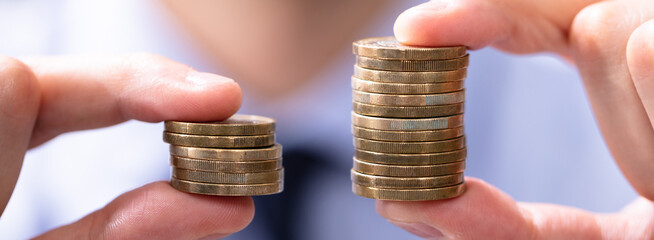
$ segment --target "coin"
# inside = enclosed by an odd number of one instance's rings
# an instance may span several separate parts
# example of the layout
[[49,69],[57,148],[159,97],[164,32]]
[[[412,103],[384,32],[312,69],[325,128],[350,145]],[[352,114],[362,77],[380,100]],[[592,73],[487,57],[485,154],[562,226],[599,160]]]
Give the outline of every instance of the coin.
[[410,46],[404,45],[399,42],[393,37],[378,37],[360,40],[353,43],[353,51],[356,55],[382,59],[415,60],[451,59],[464,56],[466,53],[466,46],[440,47],[426,47]]
[[405,118],[419,118],[440,117],[454,115],[463,113],[464,109],[464,103],[459,103],[444,105],[420,106],[391,106],[375,105],[357,102],[353,102],[352,108],[354,112],[362,115],[382,117]]
[[398,177],[376,176],[357,172],[353,170],[351,172],[351,178],[352,182],[358,185],[371,187],[382,188],[430,188],[450,186],[461,183],[464,181],[463,173],[459,173],[455,174],[432,177]]
[[373,140],[396,142],[421,142],[442,140],[455,138],[463,135],[464,131],[463,127],[460,127],[448,129],[443,129],[427,131],[387,131],[363,128],[355,126],[352,126],[352,132],[355,137]]
[[277,182],[282,181],[284,172],[283,169],[268,172],[248,173],[214,172],[200,171],[176,168],[174,167],[172,171],[172,176],[175,178],[185,180],[208,183],[235,184],[259,184]]
[[170,121],[165,121],[165,131],[177,133],[196,135],[211,135],[232,136],[255,135],[265,135],[272,134],[275,129],[275,120],[270,118],[252,115],[245,115],[237,114],[224,121],[214,122],[204,122],[200,123],[192,122]]
[[380,37],[361,40],[353,43],[353,51],[356,56],[356,62],[351,80],[352,92],[352,131],[355,150],[351,175],[354,193],[369,198],[406,201],[431,200],[455,197],[463,193],[465,189],[463,174],[466,163],[466,139],[464,135],[463,119],[465,95],[464,80],[467,75],[469,57],[464,46],[442,47],[427,47],[405,46],[392,37]]
[[409,119],[403,119],[385,118],[366,116],[352,112],[352,124],[356,126],[372,129],[383,130],[400,130],[404,131],[417,130],[434,130],[459,127],[463,125],[463,115],[456,115],[443,117],[431,118]]
[[352,94],[353,101],[363,103],[376,105],[397,106],[423,106],[442,105],[460,103],[465,100],[465,92],[462,90],[456,92],[422,95],[410,95],[388,94],[370,93],[353,90],[353,96]]
[[354,166],[353,168],[355,171],[371,175],[399,177],[427,177],[456,174],[455,173],[463,172],[465,168],[465,161],[464,161],[435,165],[418,165],[414,166],[392,165],[387,165],[365,162],[354,158]]
[[194,135],[180,134],[168,132],[164,132],[163,138],[164,142],[176,145],[194,147],[217,148],[245,148],[266,147],[274,145],[274,134],[245,136],[214,136]]
[[265,172],[278,170],[282,168],[282,159],[257,161],[241,162],[227,161],[205,160],[187,158],[171,156],[170,161],[172,166],[177,168],[202,171],[215,172],[244,173]]
[[173,145],[170,146],[170,154],[176,156],[189,158],[228,161],[252,161],[276,159],[282,157],[282,147],[280,144],[276,144],[270,147],[245,149],[226,149],[204,148],[189,147]]
[[452,198],[459,196],[465,192],[465,183],[458,184],[453,186],[437,188],[415,189],[389,189],[370,187],[363,186],[353,183],[352,188],[353,192],[358,195],[369,198],[384,200],[409,201],[415,201],[438,200]]
[[232,196],[245,196],[266,195],[278,193],[283,190],[283,182],[279,182],[260,184],[239,185],[227,184],[199,183],[175,178],[171,178],[171,186],[178,190],[191,193],[209,195]]
[[355,149],[354,157],[358,160],[368,162],[387,165],[433,165],[456,162],[465,160],[467,152],[465,148],[453,151],[437,153],[419,154],[393,154],[373,152],[359,149]]
[[383,83],[359,79],[355,77],[351,77],[351,84],[353,89],[358,91],[374,93],[399,94],[429,94],[453,92],[464,89],[464,81],[456,81],[437,83],[410,84],[398,83]]
[[450,71],[467,67],[469,60],[467,53],[465,56],[459,58],[444,60],[421,60],[417,61],[411,60],[384,60],[359,56],[356,57],[356,64],[364,68],[379,70],[410,72],[420,72],[443,71]]
[[355,147],[362,150],[386,153],[408,154],[415,153],[429,153],[446,152],[461,149],[465,146],[465,137],[460,137],[452,139],[424,142],[391,142],[371,140],[355,137],[353,142]]
[[467,68],[462,68],[450,71],[428,72],[402,72],[368,69],[355,65],[353,77],[364,80],[387,83],[398,83],[413,84],[432,83],[456,81],[461,81],[467,77]]

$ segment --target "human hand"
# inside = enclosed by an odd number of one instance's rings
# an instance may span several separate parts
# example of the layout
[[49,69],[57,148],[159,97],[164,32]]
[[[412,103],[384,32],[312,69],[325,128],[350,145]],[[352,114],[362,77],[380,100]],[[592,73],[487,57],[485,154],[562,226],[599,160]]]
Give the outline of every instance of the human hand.
[[[3,153],[0,159],[0,215],[6,206],[17,180],[26,150],[66,132],[109,126],[132,119],[150,122],[157,122],[170,119],[192,121],[204,121],[224,119],[236,112],[241,102],[241,91],[238,85],[230,79],[207,73],[200,73],[189,67],[158,56],[143,54],[134,54],[127,56],[105,57],[49,57],[25,59],[24,63],[8,57],[0,57],[0,149]],[[123,194],[103,208],[73,223],[51,231],[37,237],[43,239],[141,239],[145,238],[166,239],[197,239],[209,236],[213,239],[227,236],[244,228],[253,219],[254,207],[251,197],[217,197],[189,194],[175,190],[167,182],[156,182]]]
[[397,18],[394,29],[397,39],[406,44],[429,46],[465,45],[474,50],[488,46],[513,53],[554,52],[574,63],[580,72],[603,136],[615,160],[623,173],[641,197],[616,214],[596,214],[568,207],[545,204],[517,203],[503,192],[478,179],[466,178],[467,192],[458,198],[438,201],[410,202],[377,201],[377,210],[381,215],[402,228],[424,238],[469,239],[654,239],[654,233],[654,129],[654,11],[654,1],[631,0],[613,1],[581,0],[528,1],[521,0],[440,0],[429,2],[407,10]]

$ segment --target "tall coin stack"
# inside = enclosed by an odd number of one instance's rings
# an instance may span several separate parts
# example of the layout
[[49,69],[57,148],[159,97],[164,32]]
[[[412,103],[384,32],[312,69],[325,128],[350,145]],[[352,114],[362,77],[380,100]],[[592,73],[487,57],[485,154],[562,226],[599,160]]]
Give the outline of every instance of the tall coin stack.
[[172,171],[171,185],[178,190],[191,193],[210,195],[233,196],[249,196],[274,194],[283,191],[282,146],[275,143],[275,122],[272,118],[248,115],[235,115],[225,121],[200,123],[172,121],[165,121],[164,142],[171,144],[170,148]]
[[434,48],[404,46],[391,37],[365,39],[353,43],[353,50],[357,58],[352,79],[353,97],[352,128],[355,149],[354,166],[351,172],[354,193],[361,196],[376,199],[409,201],[432,200],[451,198],[461,195],[465,189],[463,173],[465,168],[466,148],[463,125],[464,95],[464,79],[467,73],[468,57],[465,46]]

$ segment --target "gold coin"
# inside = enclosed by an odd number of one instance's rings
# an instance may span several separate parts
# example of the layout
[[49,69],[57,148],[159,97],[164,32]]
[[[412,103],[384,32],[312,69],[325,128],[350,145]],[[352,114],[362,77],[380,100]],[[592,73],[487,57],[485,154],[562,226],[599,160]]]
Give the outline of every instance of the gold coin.
[[355,137],[353,142],[355,147],[362,150],[386,153],[408,154],[417,153],[429,153],[446,152],[461,149],[465,147],[465,139],[463,136],[452,139],[424,142],[391,142],[371,140]]
[[463,68],[451,71],[427,72],[402,72],[368,69],[355,65],[354,68],[354,77],[364,80],[387,83],[421,84],[426,83],[434,83],[456,81],[461,81],[467,77],[467,68]]
[[375,199],[384,200],[407,201],[417,201],[438,200],[452,198],[459,196],[465,192],[465,182],[453,186],[437,188],[413,189],[389,189],[369,187],[353,184],[352,189],[354,193],[360,196]]
[[389,106],[375,105],[357,102],[353,102],[353,112],[363,115],[381,117],[404,118],[419,118],[440,117],[454,115],[463,113],[464,109],[464,103],[459,103],[444,105],[420,106]]
[[367,116],[362,115],[352,112],[352,125],[370,129],[385,130],[398,130],[402,131],[423,130],[433,130],[459,127],[463,125],[463,116],[459,114],[451,116],[432,118],[406,119],[383,118]]
[[393,188],[397,189],[414,188],[432,188],[450,186],[458,184],[464,181],[463,173],[432,177],[397,177],[377,176],[360,173],[353,170],[351,172],[351,179],[354,184],[370,187],[381,188]]
[[247,148],[266,147],[274,145],[275,137],[274,139],[274,134],[245,136],[214,136],[192,135],[164,132],[163,138],[164,142],[175,145],[194,147],[213,148]]
[[424,60],[445,59],[449,59],[461,57],[466,54],[466,46],[438,47],[421,47],[404,45],[399,42],[393,37],[378,37],[376,38],[369,38],[357,41],[353,43],[353,50],[354,54],[373,58],[386,59],[411,60]]
[[226,161],[255,161],[275,159],[282,157],[282,145],[276,144],[271,147],[259,148],[237,149],[204,148],[189,147],[173,145],[170,145],[170,154],[176,156],[190,158]]
[[214,122],[199,122],[165,121],[165,131],[177,133],[196,135],[232,136],[255,135],[266,135],[274,133],[275,127],[275,119],[260,116],[236,114],[224,121]]
[[255,184],[272,183],[282,181],[284,172],[283,168],[275,171],[252,173],[238,173],[216,172],[200,171],[176,168],[174,167],[172,171],[172,175],[174,178],[191,181],[209,183],[232,184]]
[[231,196],[245,196],[268,195],[283,192],[283,182],[278,182],[262,184],[237,185],[229,184],[197,183],[199,182],[186,181],[181,179],[171,178],[171,186],[180,191],[191,193],[208,195]]
[[367,151],[359,149],[355,149],[354,157],[362,161],[387,165],[433,165],[456,162],[465,160],[467,152],[466,148],[465,148],[453,151],[437,153],[419,154],[392,154]]
[[351,84],[353,89],[358,91],[374,93],[397,94],[429,94],[453,92],[464,89],[464,80],[438,83],[411,84],[397,83],[383,83],[359,79],[355,77],[351,77]]
[[364,68],[379,70],[411,72],[421,72],[444,71],[450,71],[468,67],[469,55],[464,56],[459,58],[443,60],[384,60],[359,56],[356,57],[356,64]]
[[194,170],[212,172],[246,173],[263,172],[274,171],[282,168],[282,159],[255,161],[241,162],[227,161],[205,160],[187,158],[171,156],[170,161],[171,165],[176,168]]
[[355,126],[352,126],[352,132],[355,137],[359,138],[382,141],[397,142],[422,142],[443,140],[448,139],[452,139],[458,137],[463,136],[464,132],[463,127],[459,127],[450,129],[443,129],[428,131],[387,131],[363,128]]
[[189,147],[173,145],[170,145],[170,151],[171,155],[189,158],[213,160],[228,161],[256,161],[282,158],[282,145],[276,144],[270,147],[245,149],[226,149],[204,148]]
[[355,171],[371,175],[398,177],[427,177],[449,175],[463,172],[465,168],[465,161],[464,161],[435,165],[416,165],[412,166],[396,165],[387,165],[365,162],[354,158],[354,166],[353,168]]
[[417,95],[382,94],[363,92],[354,90],[352,97],[354,102],[366,103],[367,104],[391,106],[424,106],[443,105],[461,103],[465,100],[465,92],[462,90],[455,92],[435,94]]

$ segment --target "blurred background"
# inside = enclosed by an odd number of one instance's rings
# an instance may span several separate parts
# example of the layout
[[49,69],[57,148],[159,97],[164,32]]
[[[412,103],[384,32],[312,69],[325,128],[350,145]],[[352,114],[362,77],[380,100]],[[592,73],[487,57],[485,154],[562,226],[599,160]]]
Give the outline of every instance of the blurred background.
[[[243,87],[244,103],[240,112],[268,116],[277,119],[277,141],[284,145],[284,164],[287,168],[286,189],[282,194],[255,198],[257,210],[253,225],[227,239],[417,239],[376,215],[373,200],[359,197],[351,193],[349,175],[353,151],[350,124],[351,95],[350,78],[354,57],[351,51],[351,42],[360,38],[391,35],[394,21],[398,14],[421,1],[259,1],[162,1],[0,0],[0,54],[18,57],[27,55],[156,53],[189,65],[201,71],[221,74],[235,79]],[[580,80],[573,67],[549,55],[512,56],[489,49],[472,52],[466,94],[465,124],[469,151],[466,175],[484,179],[520,201],[557,203],[600,212],[617,211],[637,196],[617,169],[599,133]],[[16,189],[0,221],[0,239],[24,239],[74,221],[103,206],[122,193],[154,181],[169,180],[168,147],[161,140],[163,125],[131,121],[109,128],[65,134],[28,152]]]

